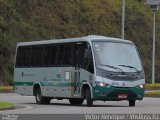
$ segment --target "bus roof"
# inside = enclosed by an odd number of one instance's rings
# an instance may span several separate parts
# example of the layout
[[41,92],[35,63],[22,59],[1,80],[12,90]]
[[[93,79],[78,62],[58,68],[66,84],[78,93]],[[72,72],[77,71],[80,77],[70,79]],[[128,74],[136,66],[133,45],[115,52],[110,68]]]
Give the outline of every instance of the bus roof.
[[74,38],[60,39],[43,40],[39,41],[24,42],[22,42],[18,43],[17,46],[21,46],[34,45],[45,44],[60,43],[72,42],[87,41],[89,42],[94,41],[98,41],[96,42],[101,41],[110,41],[119,42],[130,43],[134,43],[128,40],[124,40],[117,38],[103,36],[95,35],[89,35],[87,36]]

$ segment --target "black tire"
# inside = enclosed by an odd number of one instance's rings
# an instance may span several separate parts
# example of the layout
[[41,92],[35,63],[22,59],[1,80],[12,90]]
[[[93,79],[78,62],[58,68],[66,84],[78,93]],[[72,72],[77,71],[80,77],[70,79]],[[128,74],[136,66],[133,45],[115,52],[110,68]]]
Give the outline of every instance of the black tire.
[[129,105],[130,107],[134,107],[135,105],[135,100],[129,100]]
[[86,94],[87,107],[91,107],[93,105],[93,101],[91,97],[91,93],[90,89],[87,89]]
[[71,105],[81,105],[83,103],[84,99],[78,98],[70,98],[69,101]]
[[41,93],[41,89],[38,87],[35,92],[35,95],[36,103],[41,104],[49,104],[51,99],[52,98],[47,97],[43,97]]

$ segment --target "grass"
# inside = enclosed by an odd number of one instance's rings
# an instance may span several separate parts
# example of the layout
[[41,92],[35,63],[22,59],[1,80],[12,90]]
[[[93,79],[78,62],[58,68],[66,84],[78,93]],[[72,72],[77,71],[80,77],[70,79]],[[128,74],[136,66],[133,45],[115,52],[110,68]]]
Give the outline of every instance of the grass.
[[[160,83],[155,83],[157,84],[147,84],[146,83],[145,88],[147,92],[146,91],[145,94],[146,96],[151,97],[160,97]],[[147,91],[147,90],[148,90],[149,91]]]
[[160,91],[148,91],[150,92],[145,92],[145,97],[151,97],[156,98],[160,98]]
[[160,83],[155,83],[157,84],[145,84],[145,89],[148,90],[160,90]]
[[3,90],[13,90],[13,86],[0,86],[0,91]]
[[155,83],[157,84],[145,84],[145,87],[160,87],[160,83]]
[[13,108],[15,106],[11,103],[7,102],[0,102],[0,109],[2,109]]
[[160,91],[147,91],[149,92],[145,92],[145,94],[150,95],[157,94],[155,95],[159,94],[160,96]]

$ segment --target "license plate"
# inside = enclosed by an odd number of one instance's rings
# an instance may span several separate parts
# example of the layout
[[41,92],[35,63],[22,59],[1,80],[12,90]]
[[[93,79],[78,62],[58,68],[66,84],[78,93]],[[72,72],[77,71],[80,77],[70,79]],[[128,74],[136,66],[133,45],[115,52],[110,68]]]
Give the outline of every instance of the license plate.
[[118,98],[123,99],[127,99],[128,95],[124,94],[120,94],[119,93]]

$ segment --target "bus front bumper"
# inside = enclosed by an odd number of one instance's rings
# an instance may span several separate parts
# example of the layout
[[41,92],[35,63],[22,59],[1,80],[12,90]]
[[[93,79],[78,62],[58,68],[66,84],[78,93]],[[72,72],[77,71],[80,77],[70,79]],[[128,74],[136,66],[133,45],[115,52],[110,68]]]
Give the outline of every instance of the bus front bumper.
[[111,86],[103,87],[97,86],[93,88],[93,99],[96,100],[111,101],[129,100],[142,100],[144,95],[144,89],[136,87],[117,87]]

